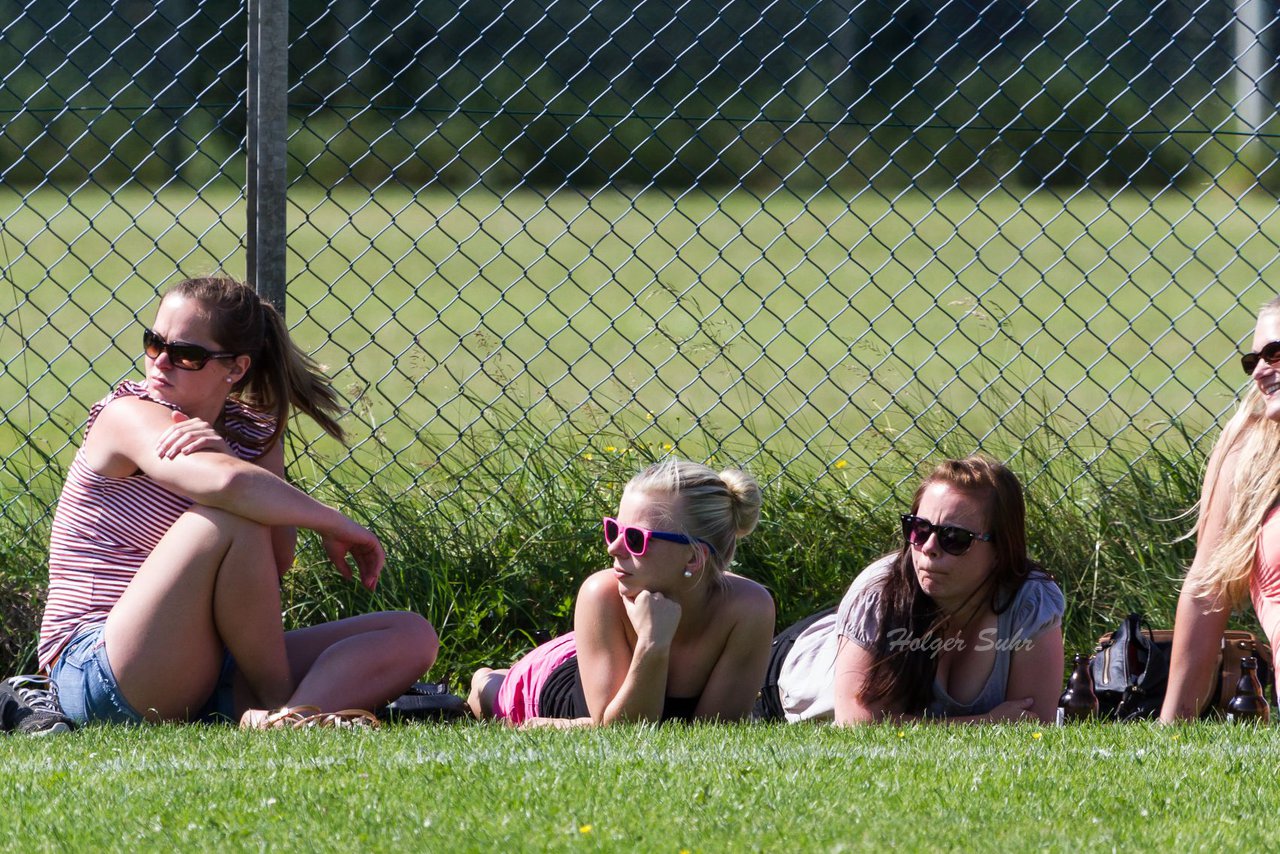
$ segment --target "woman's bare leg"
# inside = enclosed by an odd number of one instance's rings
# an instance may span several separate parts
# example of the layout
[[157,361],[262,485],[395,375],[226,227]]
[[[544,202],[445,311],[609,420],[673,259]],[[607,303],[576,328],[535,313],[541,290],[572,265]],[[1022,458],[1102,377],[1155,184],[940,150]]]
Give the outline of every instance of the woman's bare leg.
[[594,726],[595,722],[590,716],[575,718],[558,718],[538,717],[528,718],[520,724],[520,728],[534,728],[565,729]]
[[206,507],[196,507],[181,516],[141,567],[106,621],[105,635],[108,658],[123,695],[150,720],[182,720],[202,708],[216,684],[225,651],[232,653],[250,691],[261,704],[272,707],[286,703],[294,689],[282,627],[279,588],[268,528],[233,514]]
[[493,719],[494,715],[494,707],[498,693],[510,669],[493,669],[485,667],[476,671],[472,678],[470,690],[467,702],[474,716],[479,720]]
[[288,700],[289,706],[314,705],[325,711],[334,711],[350,708],[373,709],[395,699],[432,667],[438,652],[438,638],[431,624],[416,612],[401,611],[365,614],[285,633],[285,639],[295,690]]

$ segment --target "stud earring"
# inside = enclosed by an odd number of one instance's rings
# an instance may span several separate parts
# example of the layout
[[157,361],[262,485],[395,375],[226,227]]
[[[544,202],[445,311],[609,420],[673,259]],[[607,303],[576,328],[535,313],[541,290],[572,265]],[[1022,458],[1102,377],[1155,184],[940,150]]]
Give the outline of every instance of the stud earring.
[[235,380],[231,377],[227,377],[226,379],[226,383],[231,384],[233,384]]
[[693,572],[689,570],[686,569],[683,574],[685,578],[692,578],[693,576]]

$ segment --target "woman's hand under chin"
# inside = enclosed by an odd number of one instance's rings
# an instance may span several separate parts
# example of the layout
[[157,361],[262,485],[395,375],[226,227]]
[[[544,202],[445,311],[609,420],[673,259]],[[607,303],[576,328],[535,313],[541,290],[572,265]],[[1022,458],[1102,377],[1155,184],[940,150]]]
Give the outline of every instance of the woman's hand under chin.
[[632,598],[623,597],[624,607],[637,636],[637,641],[665,647],[670,645],[678,628],[682,612],[680,604],[661,593],[642,590]]

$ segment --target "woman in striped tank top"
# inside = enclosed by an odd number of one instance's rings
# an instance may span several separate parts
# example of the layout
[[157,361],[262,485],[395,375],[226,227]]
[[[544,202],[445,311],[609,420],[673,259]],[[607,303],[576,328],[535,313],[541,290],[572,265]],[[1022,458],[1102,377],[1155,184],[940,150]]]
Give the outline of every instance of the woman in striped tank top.
[[351,558],[363,585],[374,589],[386,557],[374,533],[286,482],[282,439],[291,409],[303,411],[339,440],[339,401],[327,380],[291,340],[282,317],[249,287],[228,278],[208,277],[183,281],[163,296],[153,327],[143,331],[145,380],[124,383],[91,409],[82,444],[68,473],[53,525],[50,552],[50,591],[41,630],[40,664],[54,679],[63,708],[72,719],[130,722],[228,718],[253,727],[278,718],[270,710],[311,706],[322,712],[375,707],[399,695],[433,664],[439,644],[431,624],[414,612],[372,613],[289,632],[283,632],[279,578],[293,563],[297,527],[317,531],[327,553],[346,577],[352,576]]

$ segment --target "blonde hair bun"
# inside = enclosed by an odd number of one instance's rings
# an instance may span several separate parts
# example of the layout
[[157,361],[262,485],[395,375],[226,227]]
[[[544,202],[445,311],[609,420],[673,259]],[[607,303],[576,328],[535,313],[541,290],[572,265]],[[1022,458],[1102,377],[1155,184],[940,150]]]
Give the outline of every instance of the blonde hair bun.
[[736,534],[740,538],[748,536],[757,527],[760,517],[763,498],[761,489],[756,479],[749,473],[740,469],[727,469],[720,472],[719,476],[728,490],[732,500],[732,509]]

